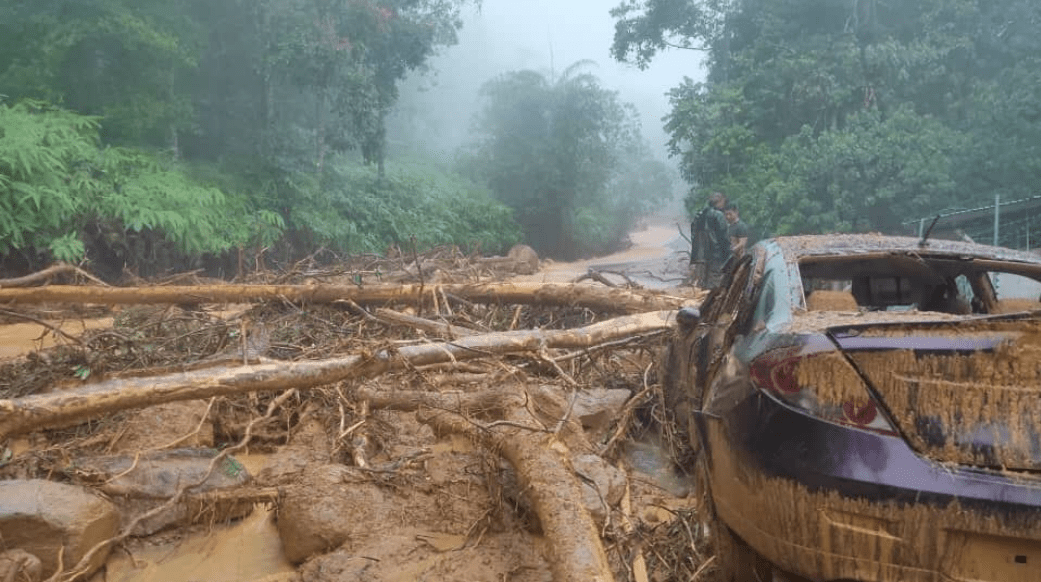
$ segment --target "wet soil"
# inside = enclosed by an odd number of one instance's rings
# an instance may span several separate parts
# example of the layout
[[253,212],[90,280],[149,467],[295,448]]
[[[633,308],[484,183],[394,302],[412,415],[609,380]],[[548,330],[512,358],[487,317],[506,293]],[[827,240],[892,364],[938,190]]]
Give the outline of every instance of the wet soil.
[[[260,425],[237,458],[253,476],[255,485],[279,490],[275,502],[257,503],[252,514],[241,520],[184,526],[125,540],[92,580],[112,582],[331,580],[552,581],[548,542],[510,467],[494,452],[457,435],[437,435],[412,412],[358,410],[349,395],[357,387],[347,382],[290,397],[271,421]],[[263,336],[259,350],[270,358],[303,359],[415,341],[414,336],[373,323],[340,307],[302,309],[286,305],[260,305],[249,309],[189,311],[173,308],[134,308],[87,320],[46,320],[72,336],[91,339],[89,351],[35,323],[0,324],[0,388],[31,380],[37,388],[18,388],[18,394],[105,377],[140,373],[211,357],[245,342],[239,335],[249,322],[250,337]],[[519,375],[566,390],[602,388],[625,389],[642,398],[630,415],[597,428],[587,427],[586,440],[603,444],[616,430],[624,437],[600,456],[626,476],[625,501],[609,508],[599,526],[616,580],[687,580],[708,557],[694,525],[688,480],[674,468],[665,447],[654,441],[652,427],[660,412],[654,367],[661,338],[582,361],[572,356],[555,366],[522,361],[445,370],[415,370],[369,383],[369,387],[455,391]],[[513,280],[629,285],[666,289],[682,281],[685,245],[675,219],[657,218],[632,236],[633,246],[620,254],[572,263],[543,262],[540,272]],[[67,471],[70,456],[103,452],[130,438],[127,427],[139,427],[139,418],[127,412],[81,425],[36,433],[0,443],[0,478],[53,476],[76,481]],[[346,486],[354,493],[337,497],[336,519],[350,531],[346,542],[294,565],[287,557],[276,520],[302,499],[319,506]],[[212,447],[219,449],[239,441],[247,424],[272,405],[273,395],[254,394],[211,402]],[[559,308],[513,308],[465,313],[476,327],[507,321],[519,327],[571,326],[603,319],[607,315]],[[307,479],[331,463],[344,472],[328,492]],[[387,467],[378,471],[356,471],[359,453],[371,467]],[[151,441],[162,442],[170,435],[150,434]],[[589,280],[590,269],[601,274],[601,281]],[[164,426],[144,427],[143,431],[163,432]],[[699,579],[710,579],[711,567]]]

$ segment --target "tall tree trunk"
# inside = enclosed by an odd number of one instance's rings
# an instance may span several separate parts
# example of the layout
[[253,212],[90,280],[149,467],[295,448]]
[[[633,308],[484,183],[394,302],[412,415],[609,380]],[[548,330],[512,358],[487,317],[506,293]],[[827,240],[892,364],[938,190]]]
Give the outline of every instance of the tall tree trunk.
[[326,117],[324,110],[325,101],[324,96],[324,90],[320,88],[316,90],[315,115],[316,119],[315,140],[315,166],[316,174],[321,174],[324,162],[325,152],[325,139],[324,141]]

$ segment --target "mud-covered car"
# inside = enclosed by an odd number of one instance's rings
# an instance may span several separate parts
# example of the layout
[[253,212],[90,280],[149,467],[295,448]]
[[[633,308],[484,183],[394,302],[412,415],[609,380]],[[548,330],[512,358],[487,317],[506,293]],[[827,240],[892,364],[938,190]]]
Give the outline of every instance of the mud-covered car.
[[757,244],[698,309],[685,308],[678,313],[678,331],[663,357],[662,389],[685,448],[683,463],[694,473],[702,533],[711,539],[725,580],[920,581],[1024,582],[1041,580],[1041,258],[1029,253],[966,243],[864,235],[781,237]]

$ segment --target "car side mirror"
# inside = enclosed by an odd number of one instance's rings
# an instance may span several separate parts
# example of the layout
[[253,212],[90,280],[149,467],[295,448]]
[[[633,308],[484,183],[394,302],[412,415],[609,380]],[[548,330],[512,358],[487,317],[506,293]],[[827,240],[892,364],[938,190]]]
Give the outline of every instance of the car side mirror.
[[701,319],[701,314],[699,308],[688,306],[679,309],[677,313],[677,321],[679,325],[684,331],[688,331],[698,324]]

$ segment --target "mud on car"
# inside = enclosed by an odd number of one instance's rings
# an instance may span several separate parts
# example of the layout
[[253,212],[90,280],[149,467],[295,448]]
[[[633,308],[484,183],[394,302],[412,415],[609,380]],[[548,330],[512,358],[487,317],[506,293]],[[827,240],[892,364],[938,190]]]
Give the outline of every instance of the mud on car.
[[701,532],[711,539],[724,580],[1023,582],[1041,579],[1041,256],[969,243],[864,235],[773,238],[756,245],[698,309],[684,308],[677,314],[679,326],[663,357],[661,376],[666,403],[683,446],[682,463],[694,475]]

